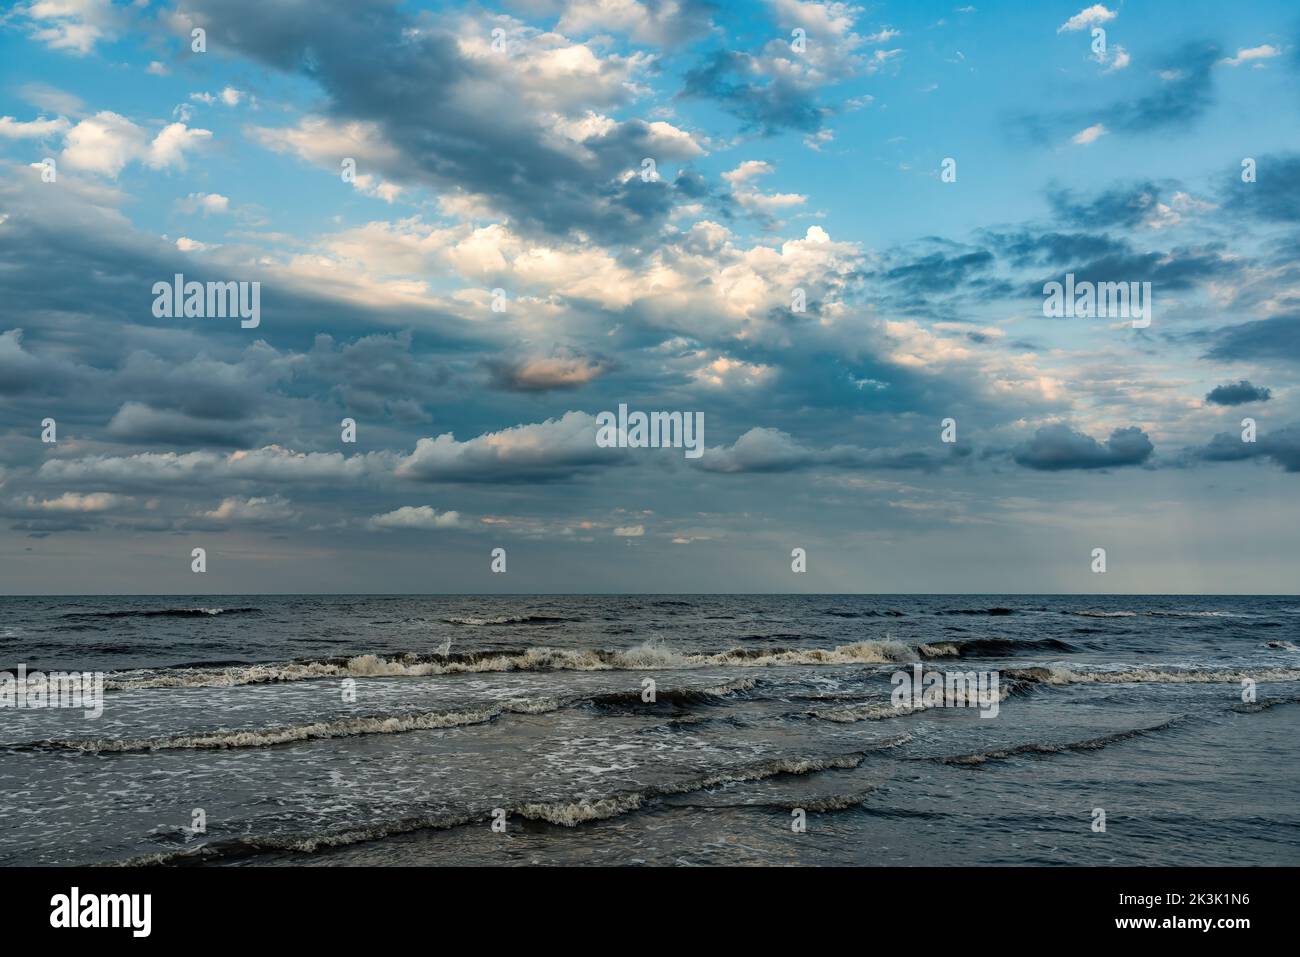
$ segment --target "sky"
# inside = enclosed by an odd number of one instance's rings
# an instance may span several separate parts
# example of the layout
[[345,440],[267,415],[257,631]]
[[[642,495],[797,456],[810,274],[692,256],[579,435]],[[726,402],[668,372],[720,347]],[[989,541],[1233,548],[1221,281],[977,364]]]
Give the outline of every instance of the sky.
[[[517,0],[487,6],[360,0],[24,0],[0,13],[0,594],[613,592],[1294,593],[1300,578],[1300,13],[1288,2],[975,3],[640,0]],[[702,419],[702,453],[599,442],[598,417],[621,407]],[[1122,314],[1046,317],[1046,286],[1066,279],[1149,290],[1147,322]],[[182,282],[257,284],[257,317],[162,311],[156,286]]]

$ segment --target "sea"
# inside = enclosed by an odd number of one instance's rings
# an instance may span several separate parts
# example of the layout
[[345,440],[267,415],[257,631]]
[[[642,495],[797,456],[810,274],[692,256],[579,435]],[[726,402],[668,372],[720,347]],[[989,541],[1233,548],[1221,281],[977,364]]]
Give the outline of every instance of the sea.
[[[0,713],[0,865],[307,866],[381,865],[802,866],[1300,865],[1300,598],[1293,596],[792,595],[442,596],[0,597],[0,681],[11,693]],[[102,673],[102,709],[16,707],[18,666],[32,672]],[[992,677],[997,694],[983,703],[898,694],[913,677],[937,674]]]

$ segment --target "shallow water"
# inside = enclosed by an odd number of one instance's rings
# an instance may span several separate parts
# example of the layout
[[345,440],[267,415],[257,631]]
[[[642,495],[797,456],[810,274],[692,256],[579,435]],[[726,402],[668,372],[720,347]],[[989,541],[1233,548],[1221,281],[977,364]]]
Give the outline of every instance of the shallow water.
[[[0,864],[148,861],[248,864],[1300,864],[1299,792],[1300,599],[1293,597],[795,596],[421,597],[0,598],[0,669],[107,671],[105,712],[94,721],[73,709],[0,710]],[[929,671],[998,673],[996,717],[968,707],[894,708],[890,676],[918,661]],[[1242,703],[1242,679],[1257,681],[1257,702]],[[196,807],[206,814],[206,833],[190,831]],[[1106,831],[1092,829],[1097,808],[1105,811]],[[647,678],[655,682],[654,702],[642,701]]]

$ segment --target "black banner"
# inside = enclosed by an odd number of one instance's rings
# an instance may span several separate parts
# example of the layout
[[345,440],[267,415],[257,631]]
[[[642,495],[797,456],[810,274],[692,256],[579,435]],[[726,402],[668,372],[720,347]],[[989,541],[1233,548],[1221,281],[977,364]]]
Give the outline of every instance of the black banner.
[[780,934],[782,924],[805,936],[811,922],[833,929],[847,920],[866,923],[873,945],[895,939],[922,947],[928,933],[945,949],[963,940],[978,946],[986,933],[1041,933],[1072,941],[1098,938],[1179,939],[1197,935],[1226,945],[1260,930],[1276,933],[1291,922],[1282,913],[1296,869],[993,869],[630,869],[189,868],[185,869],[13,869],[1,871],[7,940],[12,944],[45,937],[121,944],[243,942],[321,943],[374,942],[377,926],[399,933],[427,924],[473,936],[475,915],[496,941],[504,928],[518,928],[533,941],[591,940],[593,930],[655,937],[674,925],[702,924],[701,935],[740,940],[752,933]]

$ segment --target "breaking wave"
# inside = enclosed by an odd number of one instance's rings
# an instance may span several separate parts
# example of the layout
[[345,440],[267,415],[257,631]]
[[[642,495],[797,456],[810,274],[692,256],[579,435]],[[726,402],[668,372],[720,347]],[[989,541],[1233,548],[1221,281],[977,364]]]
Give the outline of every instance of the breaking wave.
[[1153,726],[1126,730],[1079,741],[1054,744],[1031,742],[1000,749],[957,755],[942,756],[923,759],[945,764],[966,765],[980,765],[992,760],[1000,760],[1023,754],[1058,754],[1076,751],[1098,750],[1111,744],[1154,733],[1171,727],[1184,720],[1188,716],[1179,716]]
[[[433,711],[343,718],[275,728],[210,731],[132,740],[98,739],[57,739],[6,746],[5,751],[67,750],[95,753],[118,753],[166,750],[218,750],[264,747],[312,740],[439,729],[486,723],[506,714],[542,714],[573,706],[622,707],[642,704],[640,690],[599,695],[575,695],[511,700],[499,705],[448,711]],[[657,690],[655,706],[667,703],[680,707],[712,703],[732,694],[752,689],[757,683],[754,678],[732,680],[710,688]]]
[[648,643],[626,650],[579,650],[546,648],[451,655],[402,655],[388,658],[370,654],[351,657],[262,664],[220,669],[172,669],[160,674],[116,673],[104,683],[108,690],[147,688],[222,687],[340,677],[386,677],[522,671],[581,671],[687,669],[722,666],[753,667],[784,665],[884,664],[914,660],[915,652],[903,643],[891,641],[864,641],[831,649],[751,649],[735,648],[720,652],[684,654],[657,643]]
[[1122,684],[1127,683],[1238,683],[1246,679],[1262,682],[1300,681],[1300,669],[1288,668],[1262,668],[1248,671],[1236,670],[1165,668],[1146,668],[1126,670],[1077,670],[1058,665],[1008,670],[1003,674],[1029,682],[1060,685],[1086,683]]
[[[659,798],[695,792],[728,784],[757,781],[787,775],[804,775],[859,767],[869,752],[897,746],[910,737],[903,735],[860,751],[816,757],[789,757],[773,758],[672,782],[596,797],[520,802],[506,807],[507,815],[568,827],[634,812]],[[275,853],[312,853],[422,830],[447,829],[492,819],[490,810],[478,812],[442,813],[415,816],[332,833],[305,835],[298,834],[250,836],[213,841],[190,850],[145,855],[120,862],[121,866],[198,864],[208,861]]]
[[518,710],[531,713],[558,708],[560,702],[551,702],[549,706],[539,703],[524,703],[517,709],[508,704],[499,708],[458,711],[436,711],[396,715],[347,718],[279,728],[220,731],[132,740],[92,739],[82,740],[54,740],[16,746],[11,750],[68,750],[95,753],[119,753],[185,749],[216,750],[263,747],[310,740],[444,728],[483,723],[507,712]]
[[928,658],[945,657],[1003,657],[1018,651],[1027,650],[1054,651],[1069,653],[1079,651],[1076,646],[1057,639],[1010,639],[988,638],[924,643],[917,646],[917,650],[921,656]]
[[1258,700],[1254,702],[1245,702],[1234,704],[1230,710],[1240,713],[1256,713],[1265,711],[1278,706],[1300,703],[1300,697],[1290,697]]
[[643,699],[643,691],[637,690],[596,695],[587,698],[587,703],[596,707],[610,710],[656,708],[668,704],[679,708],[697,704],[712,704],[725,697],[753,689],[757,683],[756,679],[745,678],[733,680],[711,688],[695,689],[656,689],[654,701],[648,702]]
[[191,618],[214,617],[219,615],[260,614],[262,610],[254,607],[228,608],[183,608],[148,610],[128,610],[97,612],[71,612],[60,616],[66,620],[78,620],[167,617]]

